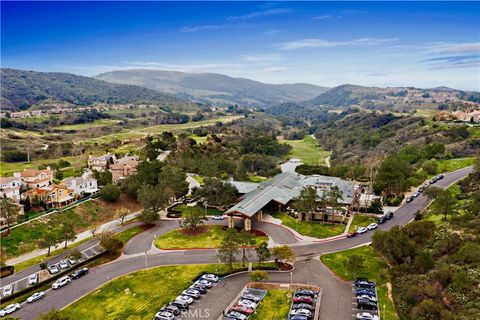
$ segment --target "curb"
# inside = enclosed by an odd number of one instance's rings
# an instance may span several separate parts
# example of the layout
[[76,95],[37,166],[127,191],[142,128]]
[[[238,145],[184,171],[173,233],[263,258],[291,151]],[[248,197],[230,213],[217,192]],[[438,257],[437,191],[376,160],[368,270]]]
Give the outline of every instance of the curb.
[[282,228],[286,230],[292,234],[297,240],[304,240],[304,238],[301,238],[299,237],[289,228],[281,224],[279,224],[267,221],[263,221],[260,223],[266,223],[281,227]]

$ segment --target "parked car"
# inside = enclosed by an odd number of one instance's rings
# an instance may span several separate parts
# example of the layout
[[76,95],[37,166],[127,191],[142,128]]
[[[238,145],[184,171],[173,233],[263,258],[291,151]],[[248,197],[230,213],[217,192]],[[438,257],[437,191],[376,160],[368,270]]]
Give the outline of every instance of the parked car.
[[374,296],[366,294],[361,294],[363,295],[357,295],[357,299],[361,299],[361,300],[365,299],[373,302],[377,302],[377,298]]
[[290,312],[290,315],[302,315],[307,317],[311,317],[312,316],[312,312],[310,310],[304,309],[295,309]]
[[420,194],[417,190],[417,192],[415,192],[411,195],[416,198],[419,196],[420,196]]
[[293,302],[298,303],[303,303],[312,304],[313,302],[313,298],[309,296],[296,296],[293,298]]
[[289,320],[309,320],[310,318],[304,315],[296,315],[289,317]]
[[64,276],[52,284],[52,289],[58,289],[70,283],[71,281],[70,277],[66,276]]
[[360,299],[358,300],[357,301],[357,308],[360,309],[377,310],[377,303],[375,302],[373,302],[367,299]]
[[384,216],[380,216],[377,220],[378,224],[382,224],[386,222],[387,220],[386,216],[382,215]]
[[166,311],[162,311],[164,312],[157,312],[155,315],[154,320],[173,320],[175,319],[175,315],[173,313]]
[[196,290],[192,289],[187,289],[182,292],[182,295],[186,296],[191,297],[194,299],[199,299],[200,297],[200,292]]
[[197,280],[195,283],[195,284],[207,286],[205,287],[210,288],[212,287],[212,282],[211,282],[207,280]]
[[10,296],[13,292],[13,287],[12,285],[8,285],[3,288],[3,297],[5,297]]
[[313,291],[314,290],[304,289],[300,289],[295,292],[295,296],[297,296],[301,295],[306,296],[315,297],[315,296],[317,292]]
[[45,296],[45,293],[43,292],[37,292],[35,293],[29,297],[27,299],[27,303],[32,303],[38,300],[39,300]]
[[160,309],[160,312],[167,311],[172,313],[176,316],[180,315],[180,309],[177,307],[171,304],[165,306]]
[[314,307],[312,305],[304,303],[297,303],[299,304],[294,303],[292,306],[292,309],[306,309],[312,311],[314,310]]
[[358,229],[357,227],[356,233],[358,234],[362,234],[368,231],[368,229],[364,227],[359,227]]
[[213,216],[212,219],[213,220],[224,220],[225,219],[223,215],[219,216],[215,215],[217,216]]
[[61,260],[59,263],[60,268],[63,270],[67,269],[69,266],[68,262],[65,260]]
[[70,264],[73,265],[77,263],[78,262],[77,259],[74,258],[74,257],[70,257],[67,259]]
[[376,296],[376,294],[374,290],[367,288],[358,288],[360,289],[356,289],[356,295],[361,295],[365,294],[367,295]]
[[444,176],[445,175],[441,174],[437,176],[437,180],[440,180],[444,178]]
[[372,223],[368,225],[367,228],[369,230],[373,230],[377,228],[378,226],[378,224],[376,223]]
[[250,300],[254,302],[258,302],[262,299],[261,298],[257,296],[250,293],[245,293],[242,295],[242,299],[245,299]]
[[410,196],[406,198],[406,202],[408,203],[412,201],[414,198],[411,196]]
[[56,265],[52,265],[48,267],[49,273],[53,275],[54,274],[58,273],[59,271],[58,267]]
[[217,275],[211,274],[206,274],[202,276],[201,279],[206,280],[212,282],[217,282],[219,281],[219,277]]
[[73,279],[77,279],[87,274],[88,274],[89,270],[87,267],[83,267],[85,268],[79,269],[77,270],[72,273],[71,276]]
[[194,284],[190,286],[189,289],[197,290],[198,291],[202,294],[204,294],[208,292],[208,288],[206,287],[207,286]]
[[356,318],[358,320],[377,320],[380,318],[376,315],[374,315],[370,313],[365,312],[363,313],[357,313]]
[[356,236],[357,236],[357,232],[353,231],[355,232],[348,233],[346,237],[348,238],[352,238]]
[[385,216],[388,220],[392,218],[393,218],[394,214],[392,211],[390,211],[386,213]]
[[181,310],[187,310],[189,308],[189,304],[185,301],[181,300],[176,300],[170,303],[174,306]]
[[188,296],[180,295],[181,296],[177,296],[175,300],[178,301],[184,301],[188,303],[188,304],[192,304],[193,302],[193,298]]
[[361,278],[359,278],[353,282],[354,286],[362,288],[375,288],[375,282],[369,281],[367,279]]
[[236,304],[231,309],[231,310],[236,311],[242,313],[246,315],[250,315],[254,313],[255,310],[252,308],[248,308],[248,307]]
[[28,279],[28,285],[34,285],[38,283],[39,277],[37,273],[30,275]]
[[239,312],[234,311],[230,311],[227,315],[227,317],[228,317],[239,320],[244,320],[248,319],[248,316]]
[[257,305],[256,303],[250,300],[243,299],[239,301],[238,305],[244,306],[250,308],[255,309]]
[[21,308],[21,305],[18,303],[14,303],[9,305],[5,308],[2,310],[0,310],[0,316],[3,317],[12,313]]

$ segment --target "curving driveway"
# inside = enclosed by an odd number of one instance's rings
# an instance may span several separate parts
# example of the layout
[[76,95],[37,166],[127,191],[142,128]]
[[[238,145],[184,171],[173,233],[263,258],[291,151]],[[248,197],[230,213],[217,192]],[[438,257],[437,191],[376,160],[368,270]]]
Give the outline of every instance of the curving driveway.
[[[34,319],[39,313],[48,311],[52,308],[60,309],[66,306],[111,280],[122,275],[149,267],[166,265],[212,263],[218,262],[215,257],[216,250],[199,250],[164,252],[145,254],[145,248],[153,242],[153,236],[150,232],[146,237],[137,236],[126,248],[130,254],[108,264],[93,268],[88,276],[78,280],[74,280],[71,284],[57,291],[50,291],[43,300],[32,304],[24,304],[20,310],[13,315],[22,319]],[[322,319],[351,319],[351,310],[348,317],[341,311],[348,295],[348,305],[351,309],[350,290],[346,296],[346,285],[339,282],[325,266],[311,258],[324,253],[344,250],[371,242],[372,233],[368,232],[353,238],[340,238],[312,244],[291,247],[298,257],[306,257],[308,261],[296,263],[295,277],[298,273],[300,282],[313,282],[324,289],[322,305]],[[395,217],[379,227],[380,230],[388,230],[395,225],[403,225],[412,220],[416,211],[424,209],[430,204],[431,200],[422,195],[409,203],[404,205],[395,212]],[[445,175],[444,179],[439,181],[434,185],[445,188],[463,178],[473,171],[472,167],[459,170]],[[166,223],[164,228],[177,227],[178,221],[175,226]],[[134,243],[138,241],[142,244],[137,247]],[[153,233],[155,228],[148,231]]]

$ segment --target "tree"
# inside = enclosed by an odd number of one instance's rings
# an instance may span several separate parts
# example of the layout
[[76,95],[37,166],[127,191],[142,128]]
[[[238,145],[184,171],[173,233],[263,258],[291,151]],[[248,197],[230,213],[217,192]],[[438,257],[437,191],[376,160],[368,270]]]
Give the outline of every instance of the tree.
[[145,185],[140,186],[142,187],[138,191],[138,200],[142,205],[146,209],[151,209],[154,213],[158,214],[162,208],[166,206],[169,202],[169,201],[172,196],[172,191],[168,187],[157,185],[158,186]]
[[39,265],[39,266],[41,270],[45,270],[49,267],[48,266],[47,262],[41,262]]
[[201,211],[201,208],[194,206],[196,207],[187,207],[187,210],[184,211],[185,217],[182,222],[183,227],[184,227],[191,230],[197,230],[198,227],[204,224],[203,220],[204,218],[204,214],[202,209]]
[[112,184],[108,184],[103,187],[100,191],[100,197],[104,200],[108,202],[115,202],[119,199],[121,192],[120,188],[116,185]]
[[245,266],[245,263],[248,262],[247,251],[247,246],[251,246],[255,244],[255,238],[253,234],[248,231],[244,230],[242,230],[237,234],[238,238],[238,242],[241,247],[242,251],[242,266]]
[[271,254],[269,250],[268,249],[268,243],[266,242],[261,242],[255,249],[257,255],[258,261],[258,265],[260,266],[262,262],[263,262],[267,260],[271,257]]
[[70,257],[72,257],[77,260],[79,260],[83,258],[83,256],[79,249],[75,249],[70,252]]
[[262,270],[257,270],[250,272],[249,276],[251,280],[255,282],[259,282],[268,278],[268,274],[266,271]]
[[227,232],[218,249],[218,254],[216,255],[220,261],[228,265],[230,271],[231,269],[232,271],[233,265],[236,261],[236,254],[238,250],[237,231],[232,228],[227,230]]
[[326,196],[328,204],[332,206],[335,211],[338,211],[341,206],[340,202],[338,201],[343,199],[343,192],[337,187],[339,186],[332,186],[328,191]]
[[113,255],[117,254],[119,250],[123,247],[123,243],[113,232],[109,231],[104,231],[98,235],[99,243],[100,245],[108,254]]
[[423,192],[424,196],[425,195],[429,198],[433,199],[437,197],[443,190],[444,189],[434,186],[428,186]]
[[229,183],[225,182],[215,178],[206,178],[204,181],[204,186],[198,190],[197,190],[196,194],[204,198],[208,203],[212,205],[223,206],[229,205],[234,202],[237,198],[237,190],[234,186]]
[[415,260],[415,269],[419,271],[421,273],[426,273],[431,269],[434,267],[435,263],[431,253],[429,251],[423,250],[416,255]]
[[422,166],[423,172],[424,170],[427,174],[432,175],[436,174],[438,171],[438,162],[433,159],[432,159],[424,162]]
[[415,246],[414,242],[409,239],[403,230],[401,230],[399,226],[393,226],[390,231],[377,231],[373,234],[372,239],[372,246],[377,250],[383,254],[392,264],[399,265],[403,263],[408,263],[412,261],[415,256]]
[[353,255],[349,255],[345,261],[345,266],[349,272],[350,272],[355,276],[357,276],[359,271],[363,268],[364,262],[365,260],[363,256],[356,254],[351,254]]
[[47,231],[42,234],[42,238],[41,236],[37,241],[39,248],[48,249],[47,256],[50,256],[51,248],[53,246],[57,247],[58,243],[63,239],[59,233],[59,231],[50,227]]
[[155,222],[159,220],[160,216],[159,213],[151,209],[144,209],[139,215],[138,217],[140,221],[147,225],[151,225],[155,224]]
[[121,225],[123,225],[125,220],[129,213],[130,213],[128,209],[124,208],[120,208],[115,211],[115,216],[116,216],[119,221],[120,219]]
[[164,166],[158,177],[159,181],[159,185],[163,186],[165,190],[168,187],[169,190],[171,190],[172,194],[176,199],[184,195],[188,192],[188,183],[186,180],[186,175],[184,171],[180,168],[169,165],[168,166]]
[[73,224],[69,221],[65,219],[63,219],[60,231],[61,236],[64,242],[64,247],[66,250],[67,246],[67,242],[70,241],[74,241],[76,238],[76,233],[75,233]]
[[449,189],[446,189],[439,193],[434,203],[434,207],[443,214],[444,214],[444,220],[447,220],[447,215],[456,213],[455,208],[456,200]]
[[105,186],[107,185],[112,184],[112,174],[111,172],[106,170],[104,171],[98,171],[94,170],[93,172],[93,176],[97,181],[100,186]]
[[285,263],[293,264],[295,261],[296,257],[294,253],[291,249],[291,248],[286,245],[281,245],[283,246],[278,246],[273,248],[272,253],[277,259]]
[[316,208],[316,197],[317,199],[316,187],[309,186],[301,189],[299,197],[295,199],[295,207],[306,215],[304,215],[305,220],[311,221],[314,212]]
[[376,178],[374,186],[375,191],[379,193],[383,191],[387,194],[397,194],[402,192],[406,190],[408,186],[407,180],[411,173],[412,167],[410,163],[405,159],[397,155],[391,155],[383,160]]
[[54,179],[57,180],[62,180],[64,176],[63,172],[59,170],[56,170],[54,174]]
[[71,318],[67,316],[65,316],[59,311],[52,308],[51,311],[50,311],[46,313],[41,313],[37,318],[37,320],[71,320]]
[[10,229],[12,224],[17,221],[19,214],[19,207],[13,203],[10,199],[5,196],[1,199],[0,204],[0,216],[4,222],[6,226],[6,235],[10,234]]

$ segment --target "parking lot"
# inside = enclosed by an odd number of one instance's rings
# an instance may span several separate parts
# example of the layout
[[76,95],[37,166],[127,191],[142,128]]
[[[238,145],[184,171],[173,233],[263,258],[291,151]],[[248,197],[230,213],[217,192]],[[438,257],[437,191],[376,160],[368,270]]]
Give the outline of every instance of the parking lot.
[[[380,320],[380,315],[378,310],[363,308],[365,309],[360,309],[357,302],[358,298],[357,294],[358,290],[366,290],[363,292],[367,292],[371,291],[375,294],[370,296],[376,298],[378,297],[376,286],[370,288],[364,287],[357,287],[353,281],[352,283],[352,318],[362,320]],[[357,317],[358,313],[364,314],[362,313],[369,313],[372,317],[366,315],[363,317]],[[375,302],[377,309],[381,307],[378,302]],[[366,297],[366,295],[363,296]]]

